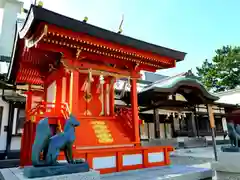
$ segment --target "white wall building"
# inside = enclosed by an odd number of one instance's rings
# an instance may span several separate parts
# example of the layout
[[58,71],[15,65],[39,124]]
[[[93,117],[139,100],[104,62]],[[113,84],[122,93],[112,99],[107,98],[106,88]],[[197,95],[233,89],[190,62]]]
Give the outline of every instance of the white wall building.
[[24,3],[17,0],[1,0],[0,3],[0,8],[3,8],[3,15],[1,31],[0,42],[0,56],[12,57],[11,56],[12,50],[15,33],[15,26],[18,15],[20,13]]
[[[3,12],[0,18],[1,23],[0,30],[1,34],[0,35],[0,73],[7,73],[8,67],[8,62],[10,61],[13,47],[15,33],[16,27],[16,21],[20,26],[23,22],[18,17],[21,10],[23,6],[23,2],[16,0],[0,0],[0,8]],[[11,122],[13,129],[11,129],[11,133],[13,136],[10,141],[10,146],[8,147],[10,151],[19,150],[20,148],[20,140],[21,136],[15,136],[19,133],[17,129],[17,120],[20,112],[20,114],[25,111],[19,111],[19,110],[10,105],[10,103],[4,100],[2,96],[2,89],[0,89],[0,159],[7,158],[5,153],[7,146],[9,127],[9,118],[13,122]],[[6,90],[4,95],[8,95],[12,96],[13,90]],[[10,106],[12,107],[10,111]]]
[[[25,120],[25,108],[24,110],[25,102],[25,98],[15,93],[15,91],[11,90],[4,90],[4,92],[1,88],[0,93],[0,160],[2,159],[9,158],[8,156],[15,151],[19,151],[20,149],[22,128],[23,128],[22,119],[23,117]],[[22,99],[22,104],[17,102],[19,97]],[[13,101],[17,100],[16,102]]]
[[[16,21],[18,18],[19,13],[20,13],[24,3],[17,0],[0,0],[0,9],[3,10],[2,17],[0,17],[1,24],[0,29],[1,34],[0,35],[0,74],[7,73],[9,61],[10,61],[12,51],[13,47],[13,43],[15,34],[15,29]],[[18,25],[20,23],[21,25],[22,21],[18,21]]]
[[240,88],[237,88],[223,92],[217,93],[214,94],[220,98],[217,102],[221,103],[232,104],[239,104],[240,106]]

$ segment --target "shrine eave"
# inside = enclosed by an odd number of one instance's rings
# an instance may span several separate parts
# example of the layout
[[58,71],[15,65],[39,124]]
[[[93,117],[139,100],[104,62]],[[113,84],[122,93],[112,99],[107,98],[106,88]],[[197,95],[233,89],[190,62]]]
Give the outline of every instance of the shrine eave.
[[87,23],[70,18],[56,13],[43,8],[32,5],[24,25],[20,33],[20,37],[22,38],[26,35],[31,31],[34,31],[34,27],[37,23],[42,22],[59,27],[63,29],[67,29],[77,33],[87,34],[94,37],[125,46],[131,47],[140,50],[153,53],[162,56],[171,58],[177,61],[184,60],[186,53],[159,46],[129,37],[113,32],[94,26]]
[[219,99],[219,97],[213,95],[206,90],[206,89],[198,80],[190,78],[184,77],[174,77],[166,80],[164,80],[160,82],[154,83],[150,86],[146,88],[141,92],[142,96],[145,96],[146,94],[162,93],[173,94],[178,92],[186,97],[187,97],[188,101],[194,101],[194,99],[196,99],[201,96],[203,101],[202,103],[206,102],[207,101],[215,101]]
[[[169,95],[173,95],[177,93],[183,95],[189,104],[200,104],[215,103],[213,102],[219,99],[219,97],[215,96],[208,92],[205,88],[200,82],[195,79],[193,79],[185,77],[172,77],[165,80],[158,82],[153,83],[142,89],[142,91],[138,93],[138,104],[142,106],[152,106],[153,102],[164,101],[162,102],[168,101],[168,99]],[[128,92],[123,98],[122,96],[122,100],[126,102],[130,102],[130,96]]]

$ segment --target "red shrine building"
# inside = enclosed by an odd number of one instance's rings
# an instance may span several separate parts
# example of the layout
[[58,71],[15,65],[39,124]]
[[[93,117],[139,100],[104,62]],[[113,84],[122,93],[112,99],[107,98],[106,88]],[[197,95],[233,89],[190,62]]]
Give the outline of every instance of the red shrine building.
[[[89,163],[90,167],[104,173],[150,167],[170,164],[169,152],[173,150],[172,146],[142,147],[140,143],[139,126],[141,122],[138,115],[137,80],[141,77],[140,72],[142,70],[154,72],[158,69],[174,68],[177,62],[184,59],[185,53],[148,43],[94,26],[81,21],[75,20],[39,7],[32,6],[23,27],[20,32],[16,34],[14,47],[7,81],[13,83],[18,87],[27,86],[26,97],[26,120],[21,145],[21,166],[29,165],[31,161],[31,148],[34,138],[37,124],[40,119],[48,117],[50,125],[57,131],[62,131],[69,113],[73,114],[80,122],[80,127],[75,128],[76,139],[73,149],[75,159],[83,158]],[[130,81],[131,89],[131,108],[116,108],[114,104],[114,84],[118,78],[126,78]],[[63,159],[63,154],[58,158]]]

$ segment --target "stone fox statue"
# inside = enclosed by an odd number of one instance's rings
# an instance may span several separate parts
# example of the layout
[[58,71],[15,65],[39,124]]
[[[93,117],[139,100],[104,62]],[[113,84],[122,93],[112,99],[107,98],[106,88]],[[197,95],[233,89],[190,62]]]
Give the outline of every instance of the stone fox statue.
[[[33,146],[32,147],[32,165],[35,166],[43,166],[56,165],[57,163],[57,158],[59,154],[60,150],[64,150],[65,155],[68,162],[69,163],[74,163],[74,161],[72,155],[72,146],[75,140],[75,127],[79,126],[80,124],[78,120],[72,115],[70,115],[68,121],[67,119],[64,127],[64,131],[53,136],[52,135],[50,127],[48,123],[48,118],[41,119],[37,126],[36,131],[36,135]],[[42,151],[43,153],[43,158],[42,162],[40,159],[40,155]]]

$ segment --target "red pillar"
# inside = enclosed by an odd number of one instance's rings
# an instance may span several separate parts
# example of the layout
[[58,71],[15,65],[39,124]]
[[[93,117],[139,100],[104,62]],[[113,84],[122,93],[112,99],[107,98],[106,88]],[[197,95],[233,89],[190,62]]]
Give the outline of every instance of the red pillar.
[[[104,91],[104,95],[103,93],[104,101],[103,100],[104,104],[104,116],[107,116],[108,115],[107,111],[108,107],[106,106],[110,105],[106,102],[109,102],[107,98],[107,93],[109,93],[109,88],[108,90],[107,86],[109,82],[109,79],[107,79],[109,78],[105,79],[104,88],[103,87]],[[110,97],[109,95],[108,97]]]
[[56,96],[55,107],[56,113],[60,113],[61,111],[62,96],[62,77],[59,77],[56,81]]
[[26,165],[30,165],[28,164],[31,163],[31,151],[32,141],[34,134],[33,130],[31,126],[32,126],[32,122],[29,115],[29,110],[31,110],[32,102],[32,95],[31,88],[29,85],[29,90],[30,91],[26,92],[27,97],[26,98],[26,104],[25,109],[26,119],[24,123],[24,127],[22,136],[21,141],[20,158],[20,166],[22,167]]
[[68,104],[69,106],[70,100],[70,89],[69,86],[70,88],[70,83],[71,79],[70,81],[71,77],[71,73],[67,73],[66,78],[66,101]]
[[72,71],[70,79],[70,92],[69,96],[70,111],[73,115],[78,116],[79,112],[79,107],[78,109],[79,103],[78,105],[79,97],[79,72],[77,70],[73,70],[75,71]]
[[131,98],[132,114],[132,119],[134,126],[134,130],[135,142],[139,144],[140,143],[139,126],[138,108],[138,104],[137,89],[137,79],[134,79],[134,77],[131,81]]
[[114,113],[115,103],[115,93],[114,88],[115,78],[113,77],[111,77],[110,84],[110,91],[109,95],[110,97],[110,116],[114,116],[115,112]]

